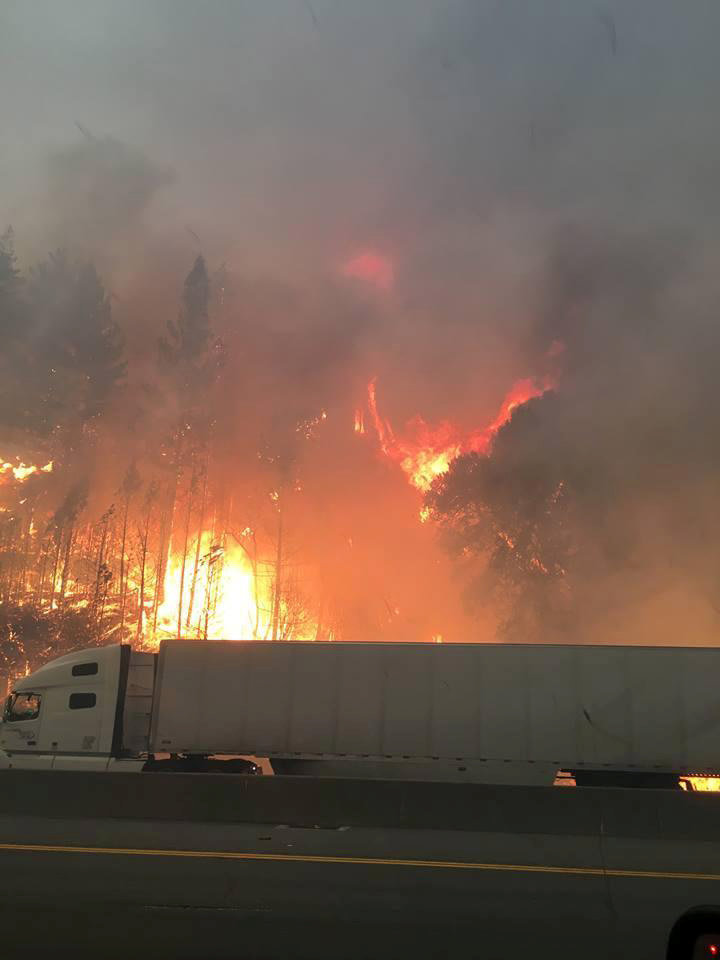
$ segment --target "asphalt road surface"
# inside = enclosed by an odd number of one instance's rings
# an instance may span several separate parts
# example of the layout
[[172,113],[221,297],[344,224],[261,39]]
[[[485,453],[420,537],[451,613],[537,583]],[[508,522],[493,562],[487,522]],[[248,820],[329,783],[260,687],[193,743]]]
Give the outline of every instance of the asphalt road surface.
[[[348,820],[318,826],[210,818],[128,817],[119,804],[114,816],[69,816],[65,810],[80,784],[106,784],[108,780],[71,780],[63,800],[60,780],[23,778],[0,783],[0,933],[4,957],[79,957],[168,960],[343,958],[556,958],[664,960],[668,934],[676,919],[695,906],[720,904],[720,806],[690,798],[668,798],[653,790],[632,795],[545,789],[527,792],[493,788],[475,793],[449,791],[445,798],[447,829],[391,825],[410,816],[414,791],[403,795],[404,810],[389,809],[367,819],[358,808]],[[234,788],[170,779],[166,790],[179,811],[196,802],[199,791],[207,801]],[[287,790],[295,810],[304,786],[256,785],[249,792],[270,802],[272,791]],[[164,787],[152,785],[148,797],[157,807]],[[338,790],[328,784],[327,808],[334,806]],[[364,824],[382,815],[390,825]],[[34,790],[34,783],[47,792],[41,802]],[[116,780],[118,797],[131,797]],[[461,798],[475,798],[463,813]],[[370,784],[367,796],[383,790]],[[63,816],[46,815],[62,807]],[[21,812],[34,805],[35,816]]]
[[[581,872],[593,852],[563,838],[554,838],[555,857],[570,867],[567,872],[545,872],[541,862],[550,851],[536,848],[533,864],[525,840],[434,831],[322,830],[259,826],[150,822],[15,819],[1,821],[0,919],[5,943],[23,945],[22,953],[62,949],[75,956],[180,958],[343,957],[536,957],[536,943],[554,940],[559,923],[569,936],[580,935],[607,922],[603,876]],[[491,870],[490,865],[509,860],[520,859],[516,870]],[[521,915],[512,904],[526,904]]]

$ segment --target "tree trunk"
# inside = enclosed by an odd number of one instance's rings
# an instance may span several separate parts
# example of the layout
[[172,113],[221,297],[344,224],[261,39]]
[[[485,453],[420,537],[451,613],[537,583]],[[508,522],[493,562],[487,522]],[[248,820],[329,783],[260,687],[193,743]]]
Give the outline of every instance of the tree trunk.
[[93,612],[97,617],[97,611],[100,599],[102,582],[104,573],[104,560],[108,529],[108,522],[106,519],[103,524],[98,553],[96,572],[94,600],[93,601]]
[[217,554],[214,548],[214,529],[213,531],[212,555],[208,559],[208,569],[203,610],[201,621],[203,625],[202,632],[202,639],[208,640],[210,610],[214,607],[213,593],[216,599],[218,573],[222,568],[222,554]]
[[8,536],[2,538],[2,550],[5,555],[5,562],[0,565],[0,599],[5,603],[10,602],[13,591],[13,576],[17,561],[19,535],[15,531],[10,531]]
[[61,527],[56,530],[56,536],[57,538],[51,584],[50,601],[50,610],[54,609],[55,601],[55,596],[57,576],[62,540],[63,527]]
[[183,603],[184,585],[190,524],[193,496],[195,481],[195,472],[193,470],[188,491],[188,497],[185,521],[183,546],[180,581],[178,606],[177,629],[177,638],[180,639],[182,635],[182,619]]
[[41,545],[40,564],[39,581],[36,596],[36,604],[38,609],[42,610],[46,572],[47,568],[47,562],[49,550],[49,544],[45,543]]
[[186,622],[186,628],[190,628],[191,620],[195,597],[198,570],[199,564],[204,522],[206,503],[208,476],[208,465],[206,460],[204,472],[203,487],[201,501],[197,540],[194,562],[194,566]]
[[282,492],[278,501],[278,519],[277,542],[275,570],[275,586],[273,602],[272,623],[272,642],[277,641],[279,624],[282,574],[283,550],[283,511]]
[[107,570],[103,570],[102,587],[102,597],[99,615],[97,621],[97,628],[98,638],[100,638],[102,633],[102,625],[104,618],[105,609],[109,587],[110,578],[107,575]]
[[15,592],[16,602],[22,603],[26,594],[26,580],[31,543],[31,533],[33,518],[33,511],[31,506],[28,513],[26,525],[22,537],[22,548],[19,567],[18,576],[16,583]]
[[124,628],[126,597],[126,587],[125,578],[126,574],[125,565],[125,556],[127,532],[127,524],[130,500],[130,496],[126,494],[124,509],[121,539],[120,564],[120,636],[121,642]]
[[150,506],[146,515],[144,529],[141,536],[140,577],[138,613],[136,628],[136,642],[139,643],[142,635],[142,631],[145,608],[144,609],[145,587],[145,574],[147,558],[149,537],[150,523],[152,511],[152,507]]
[[161,522],[159,545],[155,570],[155,586],[153,604],[153,616],[152,637],[156,637],[158,612],[163,599],[164,590],[163,590],[165,571],[165,561],[167,549],[168,514],[169,508],[166,506],[163,511]]
[[[176,439],[173,468],[173,475],[170,488],[169,507],[164,516],[165,535],[167,544],[167,551],[163,550],[163,566],[165,566],[166,554],[169,558],[172,549],[178,494],[178,489],[182,475],[182,437]],[[159,603],[164,602],[164,570],[160,584]]]
[[319,642],[322,636],[323,620],[325,609],[325,590],[322,586],[321,592],[318,616],[315,637],[315,641]]
[[70,561],[74,536],[75,528],[74,523],[71,523],[66,534],[66,541],[64,561],[61,579],[60,594],[60,602],[64,604],[69,573]]
[[[86,524],[84,528],[81,551],[86,561],[80,568],[78,579],[78,594],[84,594],[90,603],[91,602],[93,583],[91,572],[91,567],[90,558],[94,557],[96,536],[93,524]],[[84,569],[85,577],[81,576]]]

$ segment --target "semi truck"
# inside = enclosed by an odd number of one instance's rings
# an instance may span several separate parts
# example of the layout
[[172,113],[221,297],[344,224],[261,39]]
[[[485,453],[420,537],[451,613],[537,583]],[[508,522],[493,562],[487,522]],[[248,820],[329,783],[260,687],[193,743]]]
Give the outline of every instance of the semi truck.
[[0,726],[0,764],[6,768],[140,772],[173,771],[257,773],[259,757],[276,773],[322,776],[535,784],[553,783],[558,771],[569,771],[579,785],[617,782],[632,785],[663,785],[685,775],[711,775],[720,769],[720,704],[715,673],[720,674],[720,650],[707,648],[488,644],[318,643],[172,640],[161,643],[158,653],[138,652],[123,644],[63,655],[17,681],[6,701]]

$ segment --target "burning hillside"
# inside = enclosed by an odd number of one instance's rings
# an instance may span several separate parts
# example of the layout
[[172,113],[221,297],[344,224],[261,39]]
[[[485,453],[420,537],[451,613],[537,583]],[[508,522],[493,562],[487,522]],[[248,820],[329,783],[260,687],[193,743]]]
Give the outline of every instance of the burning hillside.
[[[494,436],[530,398],[543,395],[551,381],[520,380],[476,429],[466,431],[446,420],[433,427],[418,415],[399,433],[378,410],[377,379],[369,380],[365,408],[352,412],[352,392],[321,380],[314,386],[318,405],[312,410],[304,396],[292,397],[284,384],[282,409],[272,404],[273,388],[265,383],[265,408],[252,408],[253,374],[238,393],[235,376],[248,363],[247,348],[237,353],[227,318],[226,277],[212,277],[200,256],[185,280],[179,313],[157,338],[152,366],[126,371],[121,337],[97,273],[60,258],[38,268],[22,292],[9,239],[3,251],[6,274],[17,286],[15,308],[29,319],[50,308],[53,340],[44,347],[56,366],[42,368],[21,358],[15,371],[8,370],[8,398],[21,377],[37,387],[14,420],[10,406],[7,429],[53,457],[41,468],[8,459],[2,469],[15,481],[3,489],[2,594],[9,640],[6,658],[20,662],[46,655],[54,645],[121,640],[152,648],[164,637],[294,640],[375,639],[464,639],[466,622],[449,562],[429,530],[421,530],[416,490],[423,494],[463,453],[490,453]],[[285,354],[268,359],[275,342],[254,336],[252,366],[266,377],[284,377]],[[73,614],[72,629],[47,644],[47,629],[28,639],[22,625],[30,615],[58,622]],[[84,354],[73,344],[78,312],[93,331],[95,350]],[[412,486],[398,485],[384,462],[396,463]],[[424,598],[417,593],[423,582],[431,589]],[[50,398],[56,417],[47,418]],[[122,381],[129,374],[133,392]]]
[[[21,4],[4,23],[11,49],[39,46],[16,60],[1,217],[0,272],[0,650],[10,671],[75,645],[123,640],[148,648],[173,635],[251,639],[716,643],[718,623],[717,401],[714,242],[714,127],[703,104],[717,66],[711,7],[694,19],[647,2],[615,10],[611,43],[593,4],[426,4],[392,4],[292,5],[276,17],[260,3],[167,17],[154,8],[112,10],[113,30],[89,13],[80,34],[48,7],[49,31],[38,30]],[[256,55],[237,57],[238,35]],[[643,40],[650,21],[658,54]]]
[[[121,640],[152,649],[164,637],[288,640],[423,640],[626,639],[609,631],[606,610],[590,623],[587,612],[600,602],[585,571],[593,570],[616,591],[612,609],[631,619],[648,615],[646,583],[662,591],[667,556],[660,550],[641,562],[642,581],[611,581],[622,548],[642,557],[643,509],[634,500],[621,463],[599,458],[614,423],[597,419],[592,434],[579,427],[603,385],[583,347],[595,334],[589,317],[581,340],[559,309],[536,354],[537,376],[523,378],[450,417],[409,416],[401,429],[385,410],[384,391],[399,397],[391,374],[366,379],[369,360],[345,341],[324,356],[329,328],[324,322],[297,335],[267,302],[237,328],[238,294],[227,271],[211,272],[199,256],[185,279],[176,316],[166,309],[165,331],[157,330],[151,355],[135,361],[97,272],[62,256],[53,257],[22,279],[8,237],[3,250],[7,290],[19,318],[14,359],[5,369],[5,433],[36,456],[7,458],[0,465],[1,590],[7,661],[15,669],[68,645]],[[22,337],[40,324],[52,333],[33,354]],[[394,292],[356,270],[346,281],[361,281],[386,299]],[[611,503],[608,478],[596,490],[588,479],[606,474],[612,462],[616,486]],[[562,271],[574,271],[574,252],[563,257]],[[627,366],[635,392],[640,388],[636,367]],[[688,578],[674,578],[672,589],[686,589]],[[652,511],[661,503],[654,494],[644,505]],[[353,403],[363,381],[364,403]]]
[[[469,451],[489,452],[494,435],[520,405],[548,389],[530,380],[518,381],[485,426],[466,434],[447,421],[432,429],[418,415],[400,436],[378,412],[375,378],[367,386],[367,410],[355,411],[355,432],[363,432],[366,413],[376,440],[359,448],[354,445],[350,396],[327,396],[334,410],[303,413],[303,407],[258,416],[255,430],[243,425],[235,438],[226,400],[233,396],[231,345],[216,335],[211,318],[223,321],[204,260],[199,257],[185,282],[180,313],[158,340],[154,382],[140,388],[161,401],[148,415],[138,441],[132,442],[109,396],[102,406],[68,408],[65,422],[42,424],[46,390],[62,401],[55,382],[58,372],[73,390],[100,377],[94,365],[103,362],[125,410],[129,399],[119,380],[117,327],[108,324],[109,311],[97,277],[61,259],[39,270],[43,283],[64,289],[73,309],[87,309],[85,322],[95,324],[99,355],[78,358],[74,352],[48,371],[20,370],[39,379],[36,411],[28,400],[23,413],[41,421],[40,429],[24,431],[37,447],[60,454],[41,468],[7,460],[2,468],[16,482],[4,492],[2,593],[10,644],[5,657],[20,662],[47,654],[52,646],[22,636],[28,613],[57,620],[73,612],[73,632],[55,643],[126,641],[152,648],[163,637],[293,640],[453,638],[459,615],[446,579],[449,568],[430,536],[420,532],[415,497],[392,482],[385,470],[377,471],[377,453],[397,463],[417,490],[425,493],[457,456]],[[394,546],[404,571],[388,579],[386,562],[378,563],[378,551],[388,551],[381,534],[398,506],[406,517],[392,522],[400,538]],[[130,442],[135,452],[109,491],[106,457]],[[414,591],[427,576],[437,592],[429,617]],[[376,486],[371,511],[380,528],[368,536],[368,484]],[[26,299],[18,298],[17,305],[31,315],[38,307],[32,282]],[[14,270],[12,247],[4,248],[6,270]],[[348,456],[356,464],[348,476],[339,467]],[[62,313],[56,319],[55,338],[62,339]]]

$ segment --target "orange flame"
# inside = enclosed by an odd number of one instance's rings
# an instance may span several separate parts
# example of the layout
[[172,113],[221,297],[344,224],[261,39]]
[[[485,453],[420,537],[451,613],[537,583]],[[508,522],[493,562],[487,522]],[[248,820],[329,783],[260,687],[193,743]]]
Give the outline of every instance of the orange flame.
[[[174,555],[169,558],[164,579],[164,599],[158,610],[158,630],[163,635],[176,635],[179,617],[182,635],[205,635],[209,638],[252,639],[257,629],[260,598],[255,597],[253,569],[248,557],[239,549],[213,554],[208,535],[204,535],[201,550],[203,558],[195,573],[190,553],[186,562],[183,576],[181,555]],[[266,602],[265,607],[269,610],[271,605]],[[181,580],[182,584],[182,606],[181,602]]]
[[382,417],[378,410],[376,390],[377,386],[376,377],[368,383],[368,408],[383,454],[398,463],[409,478],[412,485],[424,492],[430,488],[436,477],[447,472],[453,460],[463,453],[474,452],[487,453],[495,436],[501,427],[510,420],[515,410],[533,398],[540,396],[555,386],[549,379],[539,382],[530,378],[517,381],[505,397],[495,418],[486,426],[470,433],[464,433],[450,421],[444,420],[433,426],[428,424],[419,414],[408,422],[403,436],[396,437],[390,422]]
[[[164,578],[164,598],[158,610],[156,638],[146,638],[149,645],[155,645],[164,637],[184,636],[211,639],[250,640],[266,640],[272,637],[275,579],[274,564],[259,561],[253,564],[245,551],[239,547],[213,544],[209,533],[203,533],[201,541],[201,562],[194,569],[193,550],[189,550],[183,577],[182,554],[170,554]],[[281,639],[307,640],[315,638],[317,626],[301,612],[293,610],[282,590],[278,611],[279,628],[278,635]]]
[[48,473],[53,471],[53,461],[50,461],[43,466],[32,465],[28,465],[16,458],[16,463],[4,460],[0,457],[0,477],[12,477],[18,482],[22,482],[30,476],[37,473]]

